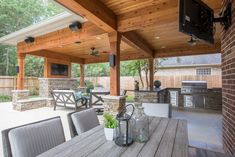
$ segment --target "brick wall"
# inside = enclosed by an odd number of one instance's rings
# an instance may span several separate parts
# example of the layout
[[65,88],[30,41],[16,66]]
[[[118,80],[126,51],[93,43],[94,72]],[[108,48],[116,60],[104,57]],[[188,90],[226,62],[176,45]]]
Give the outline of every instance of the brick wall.
[[221,40],[222,44],[221,48],[222,52],[222,85],[223,91],[222,95],[223,107],[223,142],[225,151],[229,154],[235,154],[235,1],[233,0],[223,0],[223,5],[224,5],[229,1],[233,3],[232,6],[232,25],[227,31],[223,30],[222,33]]

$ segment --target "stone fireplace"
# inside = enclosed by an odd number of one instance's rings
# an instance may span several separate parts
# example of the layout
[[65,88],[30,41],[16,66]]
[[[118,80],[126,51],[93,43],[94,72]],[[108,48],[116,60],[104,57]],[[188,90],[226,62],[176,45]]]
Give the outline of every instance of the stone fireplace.
[[78,90],[78,86],[77,79],[65,78],[39,78],[39,96],[42,97],[47,97],[45,98],[51,97],[51,92],[54,90],[73,90],[77,91]]

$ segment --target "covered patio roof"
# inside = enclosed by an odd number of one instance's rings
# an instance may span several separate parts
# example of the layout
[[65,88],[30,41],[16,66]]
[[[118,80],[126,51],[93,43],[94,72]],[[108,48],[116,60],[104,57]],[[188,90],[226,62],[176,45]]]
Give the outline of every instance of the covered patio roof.
[[[8,35],[0,38],[0,43],[13,45],[17,45],[18,52],[28,54],[44,57],[50,57],[51,53],[59,58],[64,55],[68,58],[77,58],[71,62],[90,64],[88,63],[107,62],[110,50],[108,32],[118,31],[122,33],[122,37],[120,49],[120,60],[142,59],[156,57],[166,57],[190,55],[201,54],[220,53],[220,27],[216,27],[215,40],[215,45],[209,45],[203,42],[198,42],[197,46],[191,46],[186,42],[190,40],[190,37],[178,31],[178,1],[176,0],[144,1],[139,1],[131,2],[127,0],[120,1],[114,0],[102,0],[98,2],[83,2],[71,0],[68,1],[60,0],[55,1],[67,9],[72,11],[73,13],[64,12],[56,16]],[[75,21],[83,22],[83,28],[80,30],[72,33],[67,26]],[[204,2],[218,12],[220,8],[220,1],[204,0]],[[95,47],[100,52],[100,56],[93,56],[89,55],[91,47]],[[31,36],[35,38],[35,42],[31,44],[27,44],[23,41],[27,36]]]
[[[21,30],[1,38],[0,43],[17,45],[18,63],[20,68],[18,77],[19,83],[19,88],[23,88],[22,78],[23,78],[24,59],[25,55],[32,55],[69,62],[80,63],[82,69],[84,68],[83,64],[106,62],[109,60],[109,54],[114,54],[115,65],[110,68],[110,76],[112,81],[111,94],[118,95],[120,86],[120,61],[124,60],[145,59],[149,59],[150,73],[150,90],[153,86],[153,58],[193,55],[203,54],[220,53],[221,42],[220,35],[221,30],[219,26],[216,27],[216,31],[214,36],[215,40],[214,44],[210,45],[201,41],[195,46],[190,46],[188,43],[190,37],[178,31],[178,13],[179,8],[178,0],[160,0],[156,1],[150,0],[145,1],[113,0],[98,0],[94,1],[74,0],[56,0],[54,1],[70,12],[58,15],[48,20]],[[220,2],[212,0],[203,0],[208,5],[217,13],[220,9]],[[82,28],[75,31],[70,30],[68,26],[75,21],[82,23]],[[30,43],[25,43],[24,38],[31,35],[35,40]],[[91,49],[93,47],[99,52],[99,56],[90,55]],[[84,75],[84,69],[80,72]]]

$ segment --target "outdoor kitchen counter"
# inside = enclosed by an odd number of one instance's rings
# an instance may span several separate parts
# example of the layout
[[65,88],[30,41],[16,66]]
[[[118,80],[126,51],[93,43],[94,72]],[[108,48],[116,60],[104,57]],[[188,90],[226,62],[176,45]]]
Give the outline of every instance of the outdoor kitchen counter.
[[155,156],[162,157],[188,157],[188,143],[187,122],[183,120],[178,120],[174,119],[151,117],[150,120],[150,138],[148,142],[144,143],[138,143],[134,142],[131,146],[127,147],[122,147],[118,146],[112,141],[107,141],[104,134],[104,129],[102,125],[96,127],[91,130],[76,137],[38,156],[40,157],[52,157],[56,156],[61,157],[79,157],[83,156],[96,157],[129,157],[142,156],[151,157]]

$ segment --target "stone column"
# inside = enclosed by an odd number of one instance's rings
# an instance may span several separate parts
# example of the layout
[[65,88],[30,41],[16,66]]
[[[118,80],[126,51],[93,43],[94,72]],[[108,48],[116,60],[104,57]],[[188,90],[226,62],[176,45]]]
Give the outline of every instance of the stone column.
[[29,94],[29,90],[12,90],[12,97],[13,109],[16,110],[20,110],[18,109],[17,108],[17,102],[20,100],[28,99]]
[[118,115],[116,114],[120,112],[125,109],[126,96],[113,96],[107,95],[109,96],[102,96],[102,98],[104,101],[104,112],[108,112],[114,115]]

